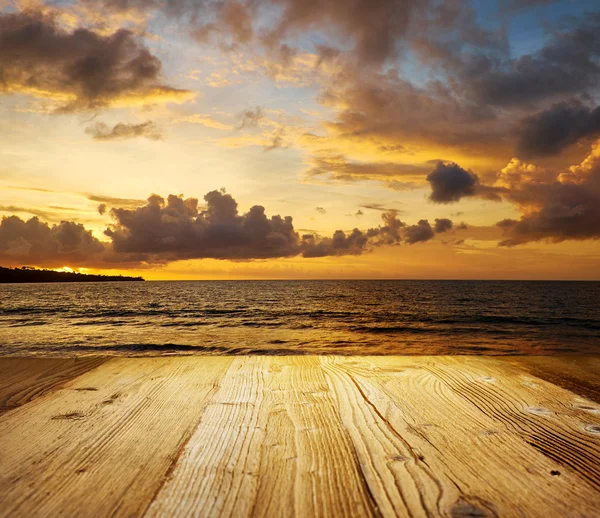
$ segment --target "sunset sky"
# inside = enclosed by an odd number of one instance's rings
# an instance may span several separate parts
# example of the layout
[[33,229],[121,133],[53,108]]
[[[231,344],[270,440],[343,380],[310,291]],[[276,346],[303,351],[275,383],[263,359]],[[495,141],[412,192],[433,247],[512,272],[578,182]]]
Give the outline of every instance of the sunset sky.
[[88,0],[44,2],[0,0],[0,265],[49,267],[141,275],[148,279],[359,278],[600,279],[600,9],[597,1],[505,0],[449,0]]

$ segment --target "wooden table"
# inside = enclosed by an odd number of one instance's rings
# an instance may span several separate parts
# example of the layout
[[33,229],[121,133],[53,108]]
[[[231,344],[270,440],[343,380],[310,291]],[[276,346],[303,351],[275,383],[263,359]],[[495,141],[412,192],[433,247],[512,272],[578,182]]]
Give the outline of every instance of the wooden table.
[[13,517],[102,516],[345,516],[538,516],[543,517],[600,516],[600,357],[573,357],[277,356],[211,357],[163,357],[52,359],[0,358],[0,515]]

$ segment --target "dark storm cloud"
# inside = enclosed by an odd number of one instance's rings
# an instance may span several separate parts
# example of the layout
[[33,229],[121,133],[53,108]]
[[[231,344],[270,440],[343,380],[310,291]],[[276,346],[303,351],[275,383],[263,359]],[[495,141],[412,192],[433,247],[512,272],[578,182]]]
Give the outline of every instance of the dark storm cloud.
[[589,13],[578,24],[561,31],[555,30],[547,44],[538,51],[513,59],[506,56],[498,57],[481,52],[463,57],[458,73],[464,86],[478,102],[501,106],[528,105],[552,99],[561,96],[590,94],[597,86],[600,79],[600,67],[598,63],[600,56],[600,39],[597,34],[600,29],[600,13]]
[[452,229],[453,225],[453,221],[447,218],[436,218],[435,221],[434,229],[435,233],[442,233]]
[[463,197],[471,197],[476,196],[495,201],[501,201],[498,193],[502,189],[486,186],[481,184],[478,176],[471,171],[467,171],[455,163],[446,163],[438,162],[434,170],[426,178],[432,189],[429,199],[436,203],[447,204],[460,201]]
[[[351,5],[335,0],[244,0],[200,1],[170,2],[170,12],[179,15],[187,13],[192,21],[192,35],[200,42],[216,41],[225,47],[234,48],[240,45],[257,42],[282,61],[289,60],[297,51],[287,43],[300,33],[319,31],[328,35],[330,39],[350,44],[353,55],[363,63],[377,65],[388,59],[398,56],[402,49],[402,40],[413,17],[423,13],[430,2],[410,0],[382,0],[375,2],[371,0],[354,0]],[[324,61],[339,55],[339,50],[329,45],[319,45],[319,51]],[[257,30],[255,23],[259,13],[271,13],[268,29]],[[134,0],[134,5],[141,7],[147,0]]]
[[566,240],[600,239],[600,160],[595,160],[592,168],[586,175],[573,181],[556,181],[545,184],[526,182],[505,196],[519,206],[523,214],[519,220],[507,219],[500,221],[497,225],[505,231],[506,237],[500,244],[504,246],[512,246],[533,241],[541,241],[560,242]]
[[450,147],[494,150],[500,146],[508,146],[507,132],[509,121],[501,119],[490,107],[456,95],[448,86],[436,81],[418,86],[392,72],[363,74],[356,68],[347,68],[339,78],[326,86],[319,99],[321,103],[336,110],[334,118],[326,126],[336,135],[351,142],[371,141],[382,142],[432,142]]
[[335,0],[277,0],[271,3],[282,7],[281,15],[273,30],[266,37],[266,41],[279,43],[288,37],[303,31],[322,30],[344,41],[352,42],[353,46],[352,52],[363,64],[377,64],[388,58],[397,56],[400,49],[400,43],[409,26],[412,16],[426,9],[428,1],[412,1],[384,0],[376,2],[369,0],[354,0],[351,5]]
[[397,245],[402,241],[401,230],[406,224],[398,219],[395,211],[383,213],[382,217],[384,224],[378,227],[362,231],[356,228],[348,234],[340,230],[336,231],[332,238],[309,235],[302,236],[301,248],[303,257],[316,257],[350,255],[359,255],[378,246],[386,246]]
[[[223,191],[212,191],[204,196],[205,207],[201,209],[197,199],[170,195],[165,199],[156,195],[151,195],[143,206],[135,208],[113,207],[110,212],[113,222],[104,232],[110,242],[102,243],[80,224],[64,221],[52,226],[39,221],[36,216],[25,222],[16,216],[4,217],[0,227],[0,261],[14,265],[25,264],[44,266],[75,265],[79,266],[135,268],[181,260],[209,258],[231,260],[247,260],[301,256],[305,258],[364,254],[382,246],[394,246],[404,242],[410,245],[433,238],[433,230],[426,219],[408,227],[397,216],[396,211],[383,212],[380,226],[362,230],[356,228],[349,232],[337,229],[331,237],[311,233],[297,234],[290,216],[267,216],[263,206],[254,205],[245,213],[240,213],[235,199]],[[107,209],[102,203],[97,209],[102,213]]]
[[[442,203],[448,203],[468,196],[495,197],[510,203],[522,214],[520,219],[505,218],[495,225],[504,231],[506,238],[500,242],[500,246],[512,246],[542,240],[554,242],[600,238],[600,143],[596,143],[588,156],[577,166],[573,166],[560,174],[513,159],[507,167],[498,173],[497,179],[503,187],[482,185],[475,174],[462,168],[456,164],[438,164],[428,179],[432,186],[431,200]],[[452,227],[452,221],[444,219],[436,219],[435,232],[442,232]],[[426,226],[423,220],[422,228],[413,230],[416,236],[426,235]],[[457,228],[462,231],[468,227],[462,222]],[[413,238],[405,235],[405,242]]]
[[34,10],[0,14],[0,92],[21,92],[56,98],[61,104],[59,112],[101,109],[128,97],[156,99],[162,97],[175,97],[188,93],[162,84],[160,80],[161,62],[141,43],[131,31],[121,29],[110,35],[103,35],[84,28],[79,28],[69,32],[61,28],[53,15]]
[[145,205],[136,209],[112,208],[111,213],[116,222],[104,233],[112,240],[114,252],[128,254],[143,254],[147,262],[166,262],[180,259],[201,258],[236,259],[250,259],[291,256],[298,254],[297,245],[298,236],[294,230],[291,217],[266,216],[264,207],[255,205],[245,214],[239,214],[236,201],[228,194],[214,190],[205,196],[207,208],[200,212],[197,198],[184,199],[171,194],[166,200],[156,195],[151,196]]
[[404,241],[408,244],[415,244],[415,243],[428,241],[434,237],[434,231],[430,224],[428,220],[422,219],[415,225],[408,226],[405,230],[404,235]]
[[518,134],[517,152],[523,157],[556,155],[569,146],[577,143],[583,139],[600,136],[600,107],[591,109],[578,101],[572,101],[555,104],[550,108],[526,119],[521,123]]
[[80,224],[63,221],[56,225],[51,226],[35,217],[25,221],[16,216],[3,217],[0,226],[0,260],[3,265],[33,265],[42,266],[89,265],[105,252],[105,246]]
[[479,179],[475,173],[466,170],[454,163],[446,163],[438,162],[434,170],[426,178],[430,184],[432,190],[430,195],[430,199],[435,202],[445,204],[459,201],[462,197],[475,196],[479,182]]
[[111,128],[103,122],[98,122],[91,126],[84,131],[95,140],[103,141],[131,139],[138,137],[144,137],[151,140],[160,140],[164,138],[164,132],[153,121],[148,121],[138,124],[134,124],[118,123]]
[[430,184],[432,190],[429,198],[436,203],[450,203],[459,201],[463,197],[475,195],[477,186],[479,182],[477,175],[460,167],[454,163],[446,164],[439,162],[431,173],[426,178]]
[[153,194],[144,206],[135,209],[113,208],[111,214],[116,222],[104,233],[111,239],[114,252],[125,257],[131,256],[149,263],[167,262],[181,259],[206,258],[241,260],[296,256],[315,257],[364,253],[377,246],[396,244],[401,240],[399,230],[404,224],[397,219],[395,213],[384,213],[382,226],[364,231],[355,229],[348,234],[338,229],[331,238],[305,234],[301,239],[295,230],[290,216],[267,216],[264,207],[255,204],[247,213],[239,214],[237,202],[230,195],[222,191],[212,191],[205,196],[206,208],[200,211],[197,198],[184,199],[171,194],[166,200]]

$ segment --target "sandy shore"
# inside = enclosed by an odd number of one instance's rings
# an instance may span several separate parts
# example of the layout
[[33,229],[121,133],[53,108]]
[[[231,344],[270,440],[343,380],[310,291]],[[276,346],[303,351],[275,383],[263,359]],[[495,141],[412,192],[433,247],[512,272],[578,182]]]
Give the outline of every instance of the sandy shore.
[[600,357],[335,357],[331,356],[245,357],[204,357],[37,359],[0,358],[0,516],[408,516],[600,516]]

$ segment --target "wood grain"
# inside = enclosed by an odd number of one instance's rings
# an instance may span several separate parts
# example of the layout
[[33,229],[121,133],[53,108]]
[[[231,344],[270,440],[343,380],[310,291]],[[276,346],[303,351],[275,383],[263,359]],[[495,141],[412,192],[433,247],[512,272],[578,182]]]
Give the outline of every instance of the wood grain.
[[502,422],[507,429],[517,434],[532,447],[566,468],[577,473],[599,492],[600,490],[600,405],[585,400],[562,388],[538,378],[524,375],[521,371],[489,358],[470,358],[458,359],[450,357],[445,361],[429,364],[428,370],[435,374],[453,390],[469,401],[486,415]]
[[334,399],[328,389],[317,357],[249,357],[236,359],[221,384],[221,388],[205,412],[196,432],[187,445],[171,477],[147,513],[147,517],[160,516],[371,516],[375,514],[372,498],[357,467],[348,436],[344,431],[338,418]]
[[[597,358],[588,358],[580,370],[566,357],[531,361],[516,358],[464,357],[422,357],[248,356],[244,357],[191,357],[119,358],[88,365],[89,370],[77,373],[73,364],[32,360],[26,365],[0,359],[3,392],[11,402],[28,402],[0,415],[0,516],[157,517],[168,516],[301,517],[352,516],[463,517],[467,516],[586,517],[599,516],[600,502],[600,405],[552,381],[566,361],[565,371],[574,383],[598,383]],[[550,374],[538,378],[530,364]]]
[[60,386],[70,380],[102,364],[106,360],[102,358],[87,358],[60,359],[20,358],[3,358],[0,362],[0,414],[22,405]]
[[572,356],[561,357],[535,356],[524,356],[502,359],[514,365],[518,365],[526,372],[567,389],[579,395],[593,400],[600,404],[600,358],[587,356]]
[[0,516],[140,516],[163,483],[165,475],[200,418],[205,405],[232,359],[221,357],[206,358],[157,358],[113,359],[56,390],[0,417],[0,434],[2,441],[0,460]]
[[[394,479],[397,489],[389,481],[385,493],[374,491],[377,501],[394,496],[410,507],[406,510],[394,509],[397,516],[593,516],[600,503],[600,494],[578,473],[565,468],[530,445],[518,434],[506,429],[502,422],[482,411],[430,371],[430,366],[446,366],[446,376],[461,378],[462,363],[454,370],[454,360],[443,358],[428,359],[379,357],[354,359],[330,358],[323,359],[341,394],[346,393],[352,404],[353,417],[347,424],[356,429],[356,441],[364,445],[364,463],[372,472],[370,479],[382,482]],[[587,437],[590,446],[600,450],[600,444],[594,436]],[[380,459],[392,457],[397,452],[396,462],[383,463]],[[366,417],[363,421],[356,418],[358,407]],[[373,452],[383,448],[382,453],[373,460]],[[572,502],[579,502],[574,508]]]

